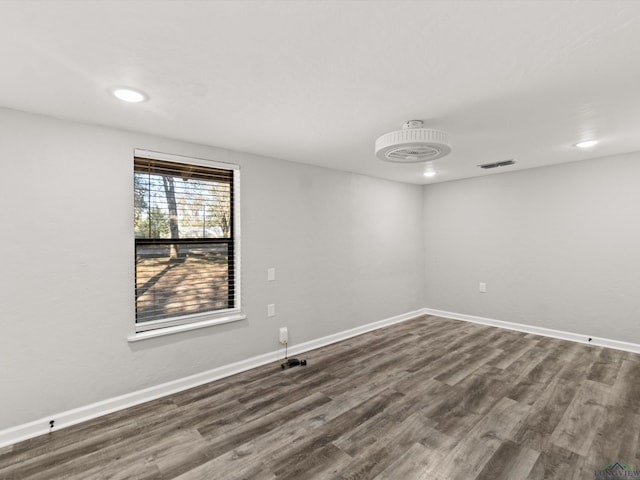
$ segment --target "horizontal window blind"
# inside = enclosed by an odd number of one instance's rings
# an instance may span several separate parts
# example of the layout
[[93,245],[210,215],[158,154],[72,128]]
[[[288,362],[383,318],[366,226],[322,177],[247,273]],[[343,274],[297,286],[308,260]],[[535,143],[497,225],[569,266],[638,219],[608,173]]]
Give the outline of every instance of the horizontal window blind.
[[134,215],[136,279],[135,291],[136,303],[136,323],[138,331],[197,320],[200,315],[209,312],[222,312],[236,308],[236,265],[234,227],[234,170],[139,157],[134,157]]

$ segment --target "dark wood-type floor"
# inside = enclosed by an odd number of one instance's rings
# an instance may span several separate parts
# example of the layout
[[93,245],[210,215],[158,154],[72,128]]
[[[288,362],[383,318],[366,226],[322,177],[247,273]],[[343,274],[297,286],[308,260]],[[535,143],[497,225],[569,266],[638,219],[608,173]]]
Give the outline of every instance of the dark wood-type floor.
[[199,479],[302,480],[325,479],[463,480],[594,479],[594,470],[615,460],[640,467],[640,355],[435,317],[423,317],[306,353],[310,365],[282,371],[276,363],[56,432],[0,449],[0,479]]

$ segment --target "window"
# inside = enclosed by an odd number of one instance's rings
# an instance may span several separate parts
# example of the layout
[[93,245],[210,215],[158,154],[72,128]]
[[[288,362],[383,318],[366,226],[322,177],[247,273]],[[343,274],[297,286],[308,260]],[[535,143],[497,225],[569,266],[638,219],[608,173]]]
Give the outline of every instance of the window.
[[134,162],[135,293],[136,311],[136,332],[140,332],[210,320],[228,321],[229,315],[240,314],[237,198],[239,185],[239,170],[237,166],[196,159],[136,150]]

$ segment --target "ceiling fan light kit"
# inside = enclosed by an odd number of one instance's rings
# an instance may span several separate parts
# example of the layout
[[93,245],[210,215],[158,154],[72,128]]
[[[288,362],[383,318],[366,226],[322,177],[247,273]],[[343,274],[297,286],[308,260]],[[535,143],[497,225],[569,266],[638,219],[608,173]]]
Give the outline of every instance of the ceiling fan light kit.
[[375,143],[375,152],[377,157],[382,160],[397,163],[420,163],[435,160],[447,155],[452,151],[448,133],[439,130],[424,128],[422,120],[410,120],[404,124],[402,130],[390,132],[379,137]]

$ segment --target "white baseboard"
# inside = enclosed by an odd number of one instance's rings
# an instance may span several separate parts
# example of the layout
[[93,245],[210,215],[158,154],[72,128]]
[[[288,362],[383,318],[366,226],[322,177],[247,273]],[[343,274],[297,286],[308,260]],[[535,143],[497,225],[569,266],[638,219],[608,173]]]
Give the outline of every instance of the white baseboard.
[[[49,422],[52,418],[55,422],[54,431],[67,427],[110,413],[195,387],[261,366],[272,362],[276,362],[282,358],[282,351],[274,351],[231,364],[162,384],[59,413],[24,424],[0,431],[0,447],[6,446],[44,434],[49,433]],[[392,317],[293,346],[289,346],[289,355],[295,355],[360,335],[367,332],[415,318],[423,314],[423,309]]]
[[424,315],[424,309],[420,309],[415,311],[399,315],[361,326],[297,345],[293,347],[289,346],[289,351],[293,354],[298,354],[350,338],[375,330],[388,326],[416,318],[420,316]]
[[488,318],[427,308],[422,311],[427,315],[432,315],[447,318],[461,320],[491,326],[544,336],[586,344],[593,345],[636,353],[640,353],[640,345],[632,343],[577,333],[529,325],[510,322]]

